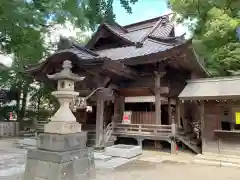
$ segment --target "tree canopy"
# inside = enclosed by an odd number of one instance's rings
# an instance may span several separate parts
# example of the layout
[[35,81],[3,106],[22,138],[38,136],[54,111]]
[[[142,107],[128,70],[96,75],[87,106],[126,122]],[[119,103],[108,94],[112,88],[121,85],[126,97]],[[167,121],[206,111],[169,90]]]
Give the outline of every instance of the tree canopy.
[[[103,21],[111,22],[115,17],[113,11],[113,0],[32,0],[0,0],[0,53],[7,54],[11,54],[13,57],[13,62],[11,67],[0,72],[0,76],[1,86],[8,87],[17,90],[19,95],[16,99],[17,100],[16,111],[20,121],[25,115],[27,96],[30,94],[32,98],[30,99],[39,111],[40,103],[44,106],[44,99],[51,100],[50,92],[51,88],[48,85],[39,83],[36,87],[29,86],[33,83],[35,83],[34,79],[25,73],[24,67],[29,64],[35,64],[52,50],[53,48],[58,46],[45,38],[50,36],[52,29],[58,25],[62,25],[67,23],[75,27],[80,29],[84,32],[90,29],[94,30],[98,24],[99,24]],[[130,5],[138,0],[120,0],[121,4],[126,10],[127,12],[131,13]],[[77,41],[83,41],[87,38],[77,38]],[[23,97],[19,97],[21,93]]]
[[240,67],[240,40],[237,36],[237,30],[240,25],[240,0],[169,0],[169,5],[175,14],[175,18],[180,22],[188,22],[188,25],[193,35],[193,40],[195,48],[197,52],[201,57],[205,59],[208,69],[212,75],[218,76],[219,75],[234,75],[239,73]]

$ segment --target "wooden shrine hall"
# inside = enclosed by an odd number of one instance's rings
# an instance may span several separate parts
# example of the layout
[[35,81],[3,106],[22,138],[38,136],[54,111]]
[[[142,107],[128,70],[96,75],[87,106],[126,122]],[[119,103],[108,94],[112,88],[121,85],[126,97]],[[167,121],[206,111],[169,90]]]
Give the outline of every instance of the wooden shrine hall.
[[180,36],[175,36],[175,27],[170,21],[168,15],[124,26],[114,23],[110,24],[104,23],[100,25],[95,33],[86,45],[82,46],[63,38],[62,37],[58,51],[48,57],[43,61],[37,64],[28,66],[27,71],[37,79],[46,81],[53,85],[55,84],[47,79],[47,74],[52,74],[60,71],[63,61],[70,60],[73,65],[72,71],[77,74],[86,77],[84,81],[76,84],[76,91],[80,92],[80,97],[85,97],[91,94],[87,100],[87,104],[92,107],[92,112],[87,112],[85,108],[77,107],[75,112],[78,122],[83,124],[83,129],[88,131],[88,136],[89,144],[93,144],[96,146],[107,146],[113,144],[116,139],[124,137],[136,139],[141,144],[143,140],[148,139],[156,141],[168,141],[171,145],[171,152],[175,151],[176,142],[180,141],[196,152],[200,152],[198,144],[191,141],[194,131],[193,122],[194,106],[190,105],[187,108],[189,116],[182,118],[180,103],[178,99],[178,95],[183,89],[189,79],[209,76],[203,65],[197,57],[193,48],[191,40],[185,40],[184,35]]

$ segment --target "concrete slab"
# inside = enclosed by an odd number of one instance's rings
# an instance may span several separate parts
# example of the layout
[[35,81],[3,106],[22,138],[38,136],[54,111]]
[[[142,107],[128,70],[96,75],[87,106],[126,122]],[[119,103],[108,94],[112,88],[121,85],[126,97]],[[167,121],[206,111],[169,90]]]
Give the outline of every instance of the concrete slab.
[[37,145],[37,140],[34,136],[34,138],[25,138],[18,141],[18,142],[20,145],[21,147],[21,145],[24,146],[32,146],[36,147]]
[[116,157],[114,158],[113,158],[107,161],[97,160],[95,160],[95,167],[101,169],[114,169],[131,161],[136,160],[133,158],[134,159],[129,159]]
[[208,154],[200,154],[194,157],[193,162],[194,164],[209,165],[215,166],[228,167],[235,167],[239,168],[240,166],[240,156],[232,155],[228,155],[216,153],[210,153]]
[[116,145],[108,147],[105,148],[105,155],[116,157],[127,158],[132,158],[137,156],[141,154],[142,152],[142,147],[140,146],[127,145],[121,144],[117,144],[119,145]]
[[107,161],[113,158],[111,157],[113,156],[110,156],[104,155],[104,152],[94,152],[94,159],[97,160]]

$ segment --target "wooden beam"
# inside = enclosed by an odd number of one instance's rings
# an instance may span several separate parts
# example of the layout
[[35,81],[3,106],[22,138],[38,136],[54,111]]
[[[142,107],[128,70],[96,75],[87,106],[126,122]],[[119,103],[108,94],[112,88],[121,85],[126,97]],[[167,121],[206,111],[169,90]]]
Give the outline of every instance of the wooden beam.
[[180,107],[180,101],[178,98],[176,101],[176,119],[175,117],[176,121],[176,122],[179,128],[181,125],[181,120]]
[[99,146],[103,140],[104,136],[103,124],[104,122],[104,100],[97,100],[97,106],[96,121],[96,146]]
[[95,81],[99,88],[100,87],[106,87],[107,85],[111,80],[111,78],[107,76],[97,76],[91,80]]
[[166,74],[164,73],[158,72],[154,72],[155,74],[155,103],[156,119],[156,124],[161,124],[161,97],[160,93],[161,94],[160,90],[161,84],[161,77],[162,77]]
[[205,145],[204,132],[204,128],[205,130],[204,125],[204,113],[205,115],[204,108],[204,101],[200,101],[200,117],[201,129],[201,133],[202,147],[203,150],[203,146]]
[[125,108],[125,97],[124,96],[120,96],[119,99],[119,112],[120,120],[121,122],[124,114]]
[[105,60],[104,64],[102,68],[115,74],[119,76],[124,77],[126,78],[135,80],[138,76],[137,70],[136,72],[133,68],[127,66],[124,64],[123,63],[109,60]]
[[169,124],[175,124],[174,119],[172,117],[172,113],[171,100],[172,99],[168,98],[168,118]]

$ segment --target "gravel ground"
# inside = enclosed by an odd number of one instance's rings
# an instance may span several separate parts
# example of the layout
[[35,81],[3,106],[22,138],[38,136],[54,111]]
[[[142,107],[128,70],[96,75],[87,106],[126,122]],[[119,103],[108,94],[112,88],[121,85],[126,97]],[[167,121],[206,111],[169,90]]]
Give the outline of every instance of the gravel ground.
[[[115,168],[103,168],[99,166],[97,167],[95,176],[90,179],[93,180],[156,180],[205,180],[240,180],[240,173],[239,169],[235,168],[222,167],[204,166],[188,164],[180,163],[176,163],[172,161],[168,160],[158,160],[159,156],[152,153],[144,155],[138,159],[126,163]],[[4,144],[1,139],[0,144],[0,180],[21,180],[22,175],[24,171],[25,158],[26,150],[17,149],[12,147],[8,146],[9,142]],[[152,160],[155,156],[157,161]]]
[[[238,169],[232,168],[215,167],[207,166],[200,166],[187,164],[169,163],[171,162],[161,163],[155,163],[136,160],[119,167],[114,170],[108,170],[98,169],[95,177],[92,177],[91,180],[132,180],[160,180],[158,179],[165,180],[202,180],[204,179],[209,180],[239,180],[240,175],[240,171]],[[8,178],[4,178],[4,180],[21,180],[20,176],[13,176]]]

